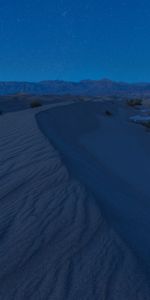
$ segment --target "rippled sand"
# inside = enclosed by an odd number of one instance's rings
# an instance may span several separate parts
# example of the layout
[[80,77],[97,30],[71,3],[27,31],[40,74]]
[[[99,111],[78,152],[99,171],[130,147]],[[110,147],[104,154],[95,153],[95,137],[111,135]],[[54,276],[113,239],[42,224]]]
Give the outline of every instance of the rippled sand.
[[94,198],[78,181],[71,177],[62,162],[58,153],[38,129],[35,118],[35,110],[28,110],[23,112],[11,113],[0,117],[0,300],[49,300],[70,300],[74,299],[83,300],[128,300],[139,300],[150,299],[150,289],[146,279],[129,250],[104,220]]

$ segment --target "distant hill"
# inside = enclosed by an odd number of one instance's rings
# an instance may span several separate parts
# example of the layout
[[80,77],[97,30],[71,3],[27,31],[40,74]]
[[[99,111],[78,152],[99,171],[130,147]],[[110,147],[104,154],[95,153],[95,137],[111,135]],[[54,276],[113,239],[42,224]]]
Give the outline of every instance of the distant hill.
[[115,95],[122,96],[150,96],[150,83],[137,83],[131,84],[122,82],[118,82],[112,81],[108,79],[103,79],[101,80],[85,80],[78,82],[71,82],[55,80],[36,82],[38,83],[26,82],[0,82],[0,95],[6,95],[11,94],[22,93],[40,95],[52,94],[59,95],[69,94],[74,95],[97,96]]

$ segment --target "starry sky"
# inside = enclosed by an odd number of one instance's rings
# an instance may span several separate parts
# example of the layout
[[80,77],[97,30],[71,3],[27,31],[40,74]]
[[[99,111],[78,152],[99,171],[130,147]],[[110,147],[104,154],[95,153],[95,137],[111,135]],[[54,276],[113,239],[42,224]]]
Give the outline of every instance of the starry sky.
[[95,79],[108,78],[114,80],[133,82],[138,81],[150,81],[150,0],[56,0],[0,0],[0,81],[34,81],[54,79],[73,81],[78,81],[82,79]]

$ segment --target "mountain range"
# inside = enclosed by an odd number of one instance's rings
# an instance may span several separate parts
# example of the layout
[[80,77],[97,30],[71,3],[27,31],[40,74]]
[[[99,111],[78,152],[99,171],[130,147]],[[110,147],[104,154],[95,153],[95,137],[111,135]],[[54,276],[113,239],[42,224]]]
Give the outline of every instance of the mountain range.
[[69,94],[73,95],[96,96],[105,96],[109,95],[124,96],[150,96],[150,83],[132,83],[118,82],[107,79],[100,80],[83,80],[79,82],[70,82],[57,80],[53,80],[36,82],[0,82],[0,95],[4,95],[21,93],[28,94],[42,95],[51,94],[60,95]]

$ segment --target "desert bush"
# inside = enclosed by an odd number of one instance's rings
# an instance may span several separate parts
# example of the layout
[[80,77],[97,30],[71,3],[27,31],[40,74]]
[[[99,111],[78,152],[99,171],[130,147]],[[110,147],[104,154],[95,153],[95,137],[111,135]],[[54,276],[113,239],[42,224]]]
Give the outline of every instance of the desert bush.
[[112,112],[108,110],[106,110],[105,113],[107,116],[112,116]]
[[42,106],[42,104],[37,100],[33,101],[32,101],[30,105],[31,108],[34,108]]
[[142,105],[142,99],[138,98],[134,98],[136,99],[131,99],[127,100],[127,102],[128,106],[132,106],[133,107],[138,105]]
[[147,122],[141,122],[142,125],[148,129],[150,129],[150,121],[145,121]]

